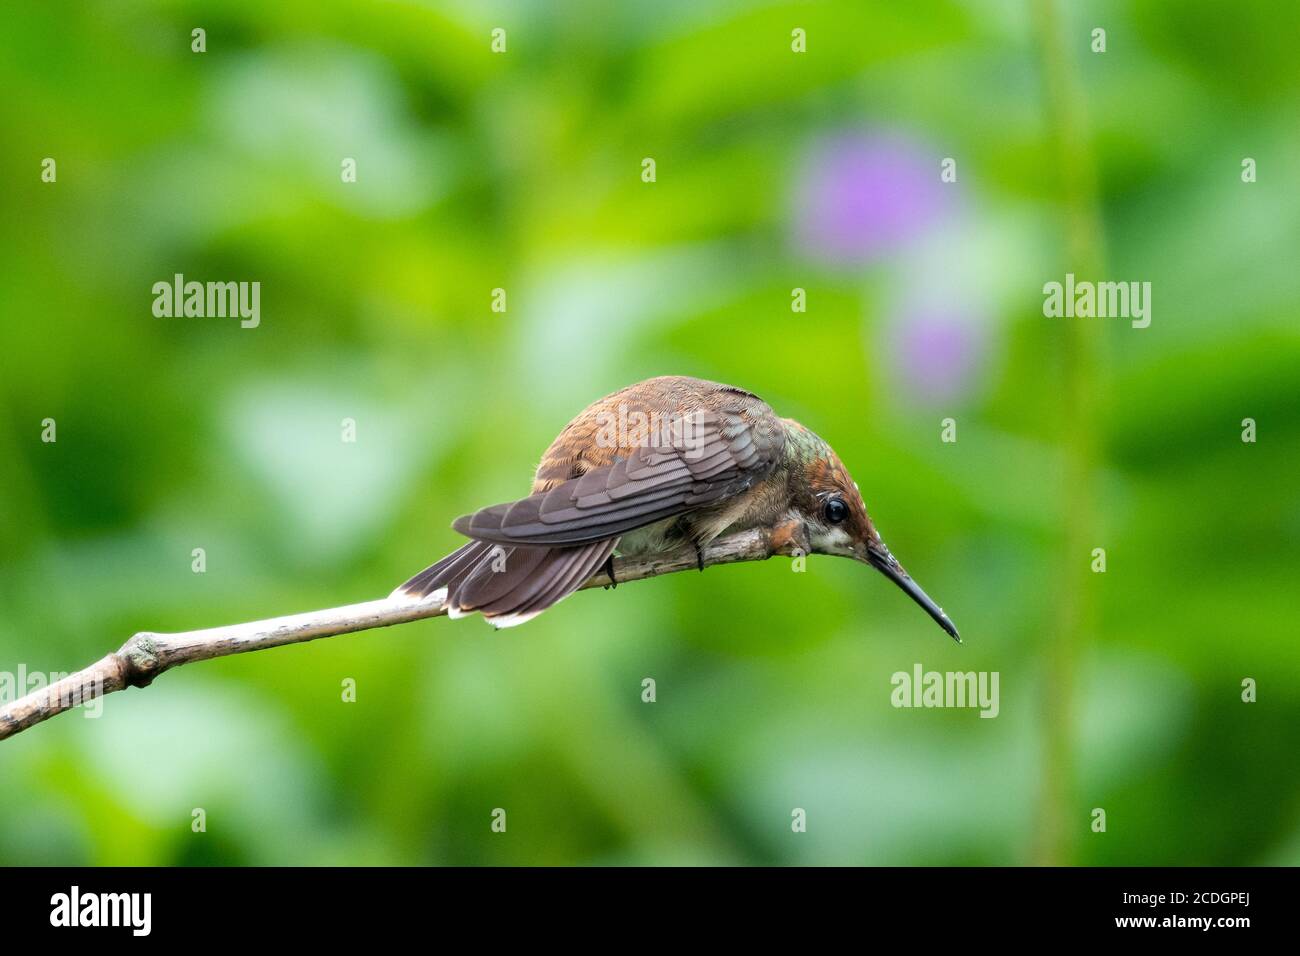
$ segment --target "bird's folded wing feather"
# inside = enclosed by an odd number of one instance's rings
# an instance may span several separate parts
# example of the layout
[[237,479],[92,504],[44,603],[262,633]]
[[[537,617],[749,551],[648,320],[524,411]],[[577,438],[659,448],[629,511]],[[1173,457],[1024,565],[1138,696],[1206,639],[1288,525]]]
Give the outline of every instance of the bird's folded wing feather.
[[743,492],[773,471],[783,442],[779,429],[759,426],[740,414],[697,411],[684,439],[657,446],[647,445],[631,449],[626,457],[521,500],[488,507],[454,522],[455,530],[467,536],[486,541],[524,545],[574,546],[611,538],[654,522],[705,507]]

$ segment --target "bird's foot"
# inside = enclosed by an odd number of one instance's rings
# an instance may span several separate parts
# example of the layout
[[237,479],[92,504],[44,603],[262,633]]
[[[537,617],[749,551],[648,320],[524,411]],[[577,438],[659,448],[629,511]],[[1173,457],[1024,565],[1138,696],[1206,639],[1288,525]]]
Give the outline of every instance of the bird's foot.
[[615,577],[613,563],[614,557],[612,553],[607,559],[603,567],[604,572],[608,575],[611,583],[604,588],[606,589],[616,588],[618,582]]
[[698,543],[693,543],[697,558],[697,563],[699,571],[702,572],[705,570],[704,555],[702,550]]

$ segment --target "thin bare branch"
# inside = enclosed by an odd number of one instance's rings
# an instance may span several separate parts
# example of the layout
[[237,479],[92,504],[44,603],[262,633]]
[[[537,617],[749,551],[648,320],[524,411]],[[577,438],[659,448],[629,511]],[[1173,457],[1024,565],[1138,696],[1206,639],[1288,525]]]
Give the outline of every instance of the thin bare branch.
[[[401,595],[383,599],[241,624],[175,633],[138,632],[118,650],[75,674],[0,707],[0,741],[83,703],[129,687],[145,687],[166,670],[190,663],[445,615],[443,604],[431,597],[415,600]],[[751,530],[716,540],[704,549],[703,562],[706,566],[767,559],[777,553],[790,554],[798,551],[797,539],[790,533]],[[693,547],[647,558],[615,558],[614,574],[619,584],[697,568],[699,559]],[[609,577],[603,572],[592,577],[583,588],[609,586]]]

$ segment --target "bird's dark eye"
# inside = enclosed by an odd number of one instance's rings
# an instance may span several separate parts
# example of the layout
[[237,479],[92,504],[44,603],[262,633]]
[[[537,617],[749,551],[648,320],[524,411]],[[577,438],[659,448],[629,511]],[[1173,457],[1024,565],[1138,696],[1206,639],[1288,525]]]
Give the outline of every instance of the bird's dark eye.
[[824,516],[829,523],[836,524],[840,523],[847,519],[849,512],[849,508],[842,498],[836,497],[831,497],[825,503],[823,509]]

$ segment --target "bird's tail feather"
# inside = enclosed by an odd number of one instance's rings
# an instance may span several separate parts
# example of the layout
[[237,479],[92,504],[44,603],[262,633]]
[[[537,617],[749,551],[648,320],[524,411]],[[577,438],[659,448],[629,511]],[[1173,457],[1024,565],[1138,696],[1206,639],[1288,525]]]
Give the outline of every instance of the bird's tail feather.
[[523,623],[550,607],[580,587],[605,563],[617,545],[617,538],[577,547],[533,547],[501,545],[480,541],[471,541],[404,583],[396,592],[422,598],[444,589],[443,603],[454,618],[479,610],[496,627],[508,627]]
[[416,598],[423,598],[442,588],[449,588],[463,579],[490,550],[491,546],[484,542],[471,541],[411,578],[395,590],[394,594],[404,593]]
[[547,556],[528,581],[526,586],[482,609],[486,618],[496,627],[511,627],[528,621],[581,587],[604,563],[614,551],[617,538],[578,547],[548,549]]

